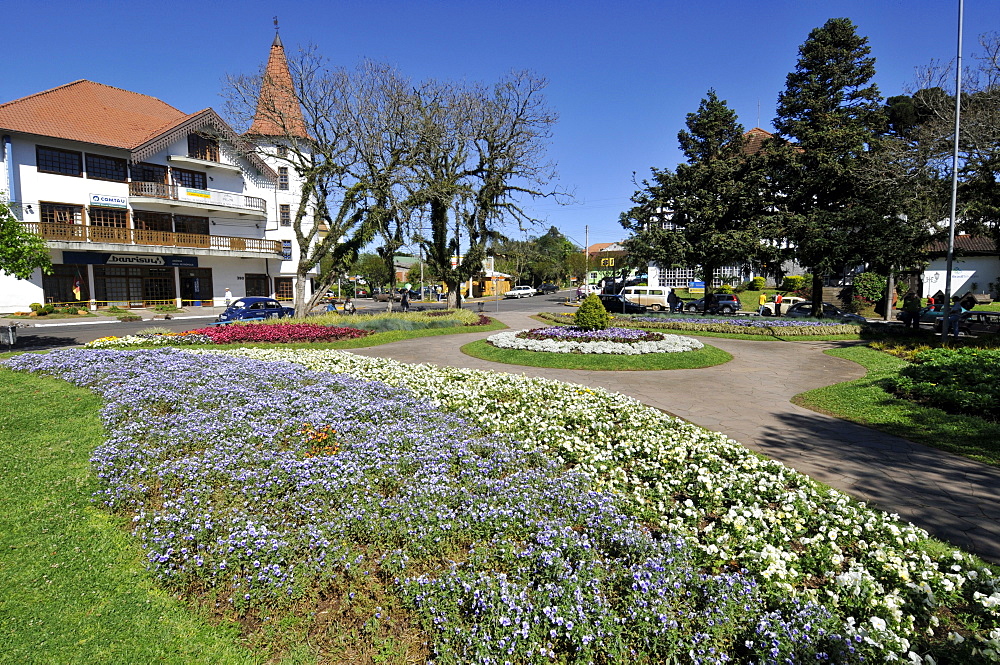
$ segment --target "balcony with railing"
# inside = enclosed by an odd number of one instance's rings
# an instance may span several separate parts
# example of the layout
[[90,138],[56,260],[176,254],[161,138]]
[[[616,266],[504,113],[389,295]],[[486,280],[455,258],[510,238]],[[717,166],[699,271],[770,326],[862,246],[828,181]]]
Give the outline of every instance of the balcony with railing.
[[129,182],[129,195],[132,203],[140,203],[144,207],[157,207],[164,206],[172,208],[191,206],[200,210],[213,210],[219,212],[228,212],[243,216],[266,219],[267,213],[265,199],[226,191],[207,189],[198,189],[155,182]]
[[182,233],[126,228],[53,223],[23,222],[24,228],[46,240],[67,242],[92,243],[103,243],[203,249],[238,252],[247,252],[282,256],[282,243],[278,241],[255,238],[221,236],[189,233]]

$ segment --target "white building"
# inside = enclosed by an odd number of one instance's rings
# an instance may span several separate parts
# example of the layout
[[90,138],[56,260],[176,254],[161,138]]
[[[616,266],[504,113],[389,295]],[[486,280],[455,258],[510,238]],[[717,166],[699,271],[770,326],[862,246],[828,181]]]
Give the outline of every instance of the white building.
[[[27,228],[45,239],[54,269],[49,276],[38,270],[27,281],[0,274],[0,312],[27,311],[31,303],[85,304],[94,309],[113,305],[132,307],[172,304],[186,307],[222,304],[227,287],[236,297],[259,295],[291,300],[296,272],[291,222],[299,196],[295,176],[277,159],[278,144],[262,124],[251,134],[262,143],[263,157],[210,108],[188,114],[152,97],[85,80],[81,80],[0,105],[0,195],[5,194],[13,213]],[[280,41],[275,38],[268,71],[287,66]],[[263,94],[277,94],[266,87],[275,77],[267,77]]]

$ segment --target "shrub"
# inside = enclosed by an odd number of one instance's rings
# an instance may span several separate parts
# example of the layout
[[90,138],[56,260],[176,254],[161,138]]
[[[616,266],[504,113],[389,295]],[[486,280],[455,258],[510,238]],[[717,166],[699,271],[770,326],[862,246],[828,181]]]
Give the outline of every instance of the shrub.
[[755,277],[749,282],[750,286],[749,290],[760,291],[764,289],[766,282],[765,277],[760,276]]
[[581,303],[579,308],[574,317],[574,322],[577,327],[587,330],[602,330],[608,328],[610,323],[610,317],[599,297],[595,294],[589,294]]
[[126,313],[118,316],[118,320],[122,322],[130,322],[141,321],[142,317],[138,315],[130,313]]
[[716,293],[727,294],[732,294],[734,291],[733,287],[727,284],[720,285],[715,291]]
[[974,415],[990,420],[1000,420],[1000,351],[971,348],[950,349],[945,347],[915,352],[912,357],[913,363],[901,369],[898,376],[889,380],[891,390],[902,397],[950,412]]
[[43,309],[44,306],[40,303],[33,303],[29,305],[29,307],[32,312],[36,312],[36,313]]
[[800,276],[788,276],[784,277],[779,290],[784,291],[797,291],[804,288],[808,285],[809,280],[807,276],[804,275]]
[[872,272],[865,272],[855,276],[853,283],[853,294],[861,297],[871,303],[878,302],[884,298],[886,283],[886,277]]

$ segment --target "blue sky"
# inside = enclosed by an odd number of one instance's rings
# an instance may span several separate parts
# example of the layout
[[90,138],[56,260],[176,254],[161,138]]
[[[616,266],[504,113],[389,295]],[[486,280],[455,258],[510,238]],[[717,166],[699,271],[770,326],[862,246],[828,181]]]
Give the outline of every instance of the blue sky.
[[[673,167],[680,158],[675,135],[711,86],[736,110],[744,126],[770,129],[776,100],[810,30],[832,17],[849,17],[870,41],[878,72],[876,80],[884,97],[899,94],[913,81],[916,67],[955,56],[958,0],[770,0],[552,1],[336,1],[264,3],[256,0],[186,3],[53,2],[8,2],[4,10],[4,62],[0,101],[7,101],[83,78],[152,95],[188,113],[209,106],[225,112],[220,95],[225,74],[253,74],[266,58],[273,35],[272,16],[277,14],[287,52],[312,43],[333,62],[351,67],[363,58],[393,64],[412,79],[432,78],[492,82],[513,69],[529,69],[549,79],[546,98],[560,117],[547,154],[558,166],[560,187],[575,194],[575,204],[560,207],[546,200],[527,208],[546,223],[528,234],[539,235],[553,224],[576,242],[583,243],[588,226],[590,243],[616,241],[625,235],[617,220],[634,190],[633,172],[643,179],[651,166]],[[965,0],[965,55],[977,50],[977,35],[1000,30],[1000,1]]]

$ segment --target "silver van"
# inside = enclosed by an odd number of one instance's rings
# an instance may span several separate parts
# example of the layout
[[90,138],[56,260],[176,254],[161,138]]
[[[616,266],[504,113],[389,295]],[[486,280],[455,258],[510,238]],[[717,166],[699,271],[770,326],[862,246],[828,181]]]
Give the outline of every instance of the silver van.
[[654,286],[628,286],[623,289],[622,293],[627,299],[647,307],[655,311],[669,311],[668,296],[670,292],[670,287]]

